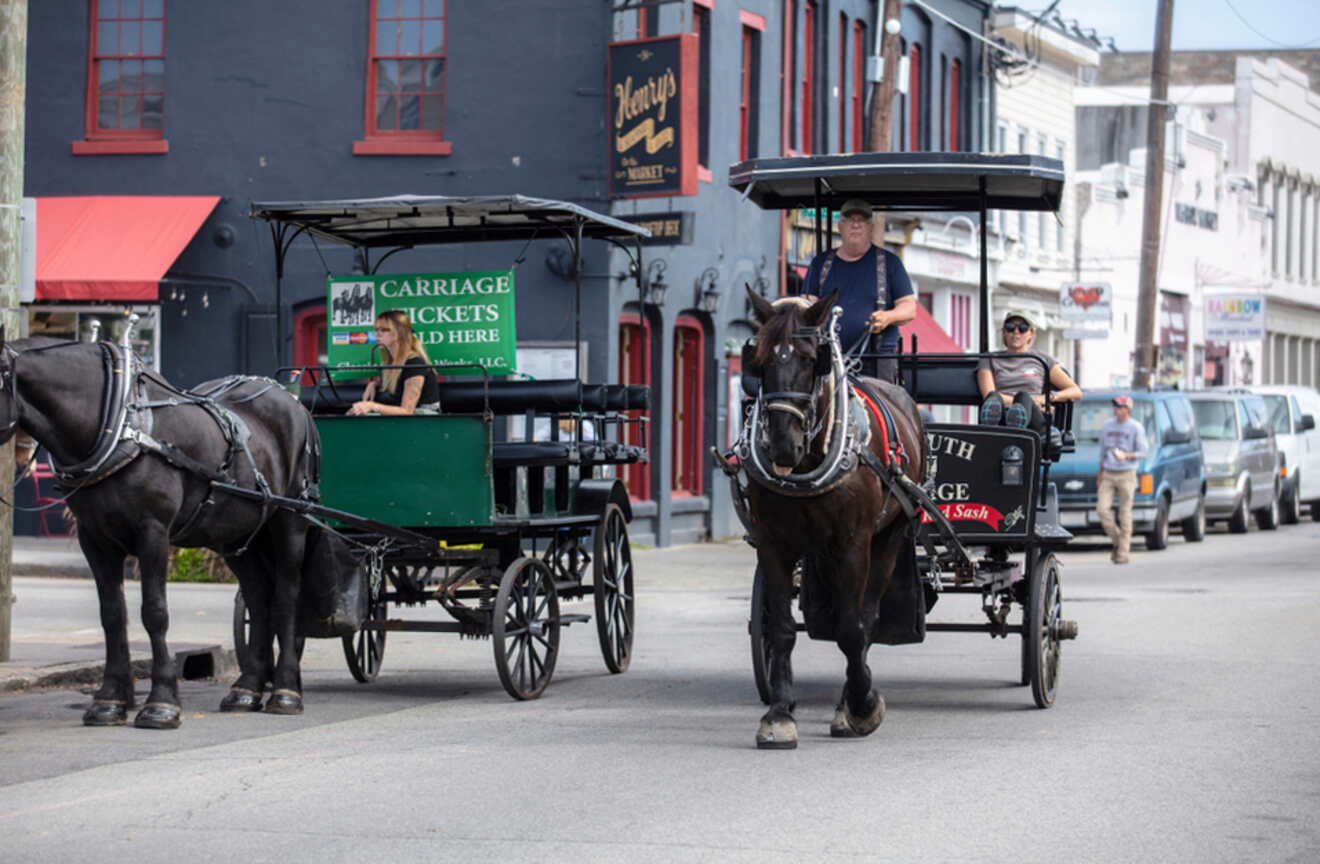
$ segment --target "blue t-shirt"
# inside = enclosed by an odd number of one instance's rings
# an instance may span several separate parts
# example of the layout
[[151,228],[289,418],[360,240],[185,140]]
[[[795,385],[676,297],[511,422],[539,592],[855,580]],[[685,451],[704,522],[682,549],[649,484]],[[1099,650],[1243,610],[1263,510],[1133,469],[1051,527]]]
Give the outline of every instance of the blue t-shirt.
[[[913,295],[911,282],[901,261],[897,256],[872,244],[870,250],[858,260],[850,262],[844,260],[836,253],[824,287],[819,286],[819,275],[829,251],[818,254],[811,263],[802,286],[802,292],[820,297],[837,290],[838,294],[837,305],[842,307],[839,338],[841,347],[846,351],[853,347],[869,329],[869,317],[876,310],[877,288],[875,275],[877,267],[875,255],[879,252],[885,255],[887,291],[887,309],[892,310],[896,300]],[[897,350],[900,335],[898,325],[892,324],[880,332],[879,351],[890,352]]]

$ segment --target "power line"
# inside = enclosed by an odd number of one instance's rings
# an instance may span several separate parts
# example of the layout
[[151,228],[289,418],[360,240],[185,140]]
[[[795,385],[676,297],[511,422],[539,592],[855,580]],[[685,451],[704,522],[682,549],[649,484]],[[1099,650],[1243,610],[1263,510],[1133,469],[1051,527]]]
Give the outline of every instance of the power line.
[[1320,42],[1320,37],[1299,45],[1289,45],[1274,39],[1264,33],[1253,25],[1239,11],[1230,0],[1224,0],[1225,3],[1237,18],[1249,29],[1258,36],[1278,47],[1285,49],[1292,50],[1303,49],[1314,45]]

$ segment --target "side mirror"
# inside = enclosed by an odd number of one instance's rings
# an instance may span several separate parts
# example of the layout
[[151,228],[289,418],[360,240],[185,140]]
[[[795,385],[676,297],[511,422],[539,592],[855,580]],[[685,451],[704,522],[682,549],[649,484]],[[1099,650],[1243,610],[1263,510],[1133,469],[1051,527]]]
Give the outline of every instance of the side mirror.
[[1163,443],[1168,445],[1189,443],[1191,440],[1191,436],[1190,432],[1175,430],[1177,429],[1169,429],[1164,436]]
[[1316,423],[1314,415],[1310,414],[1303,414],[1300,419],[1300,430],[1305,431],[1313,429],[1316,427]]

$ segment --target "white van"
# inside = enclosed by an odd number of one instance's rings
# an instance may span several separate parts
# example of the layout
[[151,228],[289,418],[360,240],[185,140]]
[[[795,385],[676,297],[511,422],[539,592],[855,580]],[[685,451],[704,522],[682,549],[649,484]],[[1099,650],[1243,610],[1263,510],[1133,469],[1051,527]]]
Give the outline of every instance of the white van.
[[1276,385],[1251,388],[1267,402],[1278,446],[1284,462],[1285,480],[1280,500],[1282,522],[1293,523],[1299,521],[1302,504],[1309,504],[1313,521],[1320,522],[1320,430],[1316,427],[1320,419],[1320,392],[1313,388],[1295,385]]

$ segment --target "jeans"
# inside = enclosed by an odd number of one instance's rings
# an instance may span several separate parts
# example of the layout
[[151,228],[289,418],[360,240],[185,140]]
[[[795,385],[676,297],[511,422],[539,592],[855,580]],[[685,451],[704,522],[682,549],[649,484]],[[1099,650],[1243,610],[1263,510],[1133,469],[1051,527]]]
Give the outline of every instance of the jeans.
[[[1113,545],[1112,557],[1116,560],[1125,560],[1129,557],[1132,534],[1132,506],[1137,484],[1137,473],[1135,469],[1123,471],[1113,471],[1101,469],[1097,503],[1097,512],[1103,529]],[[1117,492],[1119,505],[1119,518],[1116,526],[1112,513],[1113,499]]]

